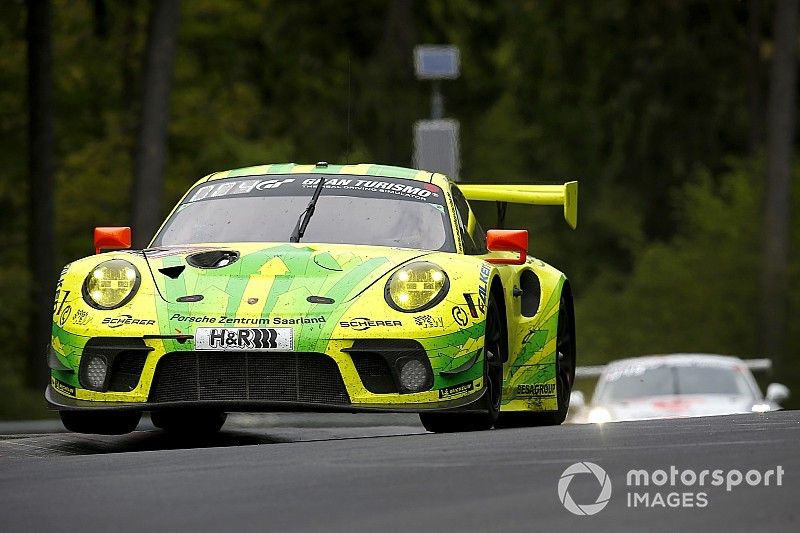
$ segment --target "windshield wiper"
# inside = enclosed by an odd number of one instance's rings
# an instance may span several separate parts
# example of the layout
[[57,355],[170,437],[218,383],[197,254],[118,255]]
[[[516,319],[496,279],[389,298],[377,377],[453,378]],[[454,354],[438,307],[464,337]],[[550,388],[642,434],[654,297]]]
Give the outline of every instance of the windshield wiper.
[[325,177],[321,177],[319,182],[306,209],[301,214],[290,237],[290,242],[297,243],[303,236],[310,220],[314,213],[316,204],[326,181]]

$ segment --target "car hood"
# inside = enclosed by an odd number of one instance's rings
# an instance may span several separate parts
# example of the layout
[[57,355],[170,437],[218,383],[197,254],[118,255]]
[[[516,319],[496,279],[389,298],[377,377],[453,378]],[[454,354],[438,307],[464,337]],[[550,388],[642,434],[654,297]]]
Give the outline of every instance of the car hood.
[[710,394],[706,395],[682,395],[645,397],[623,402],[611,402],[594,407],[602,407],[608,410],[613,421],[706,416],[734,414],[741,413],[750,413],[754,404],[753,398],[745,396]]
[[294,292],[294,296],[311,301],[316,299],[328,303],[349,301],[400,265],[432,253],[428,251],[358,245],[304,244],[231,243],[147,249],[142,251],[159,294],[167,303],[198,302],[194,307],[201,308],[210,305],[219,310],[221,303],[230,312],[235,311],[243,301]]

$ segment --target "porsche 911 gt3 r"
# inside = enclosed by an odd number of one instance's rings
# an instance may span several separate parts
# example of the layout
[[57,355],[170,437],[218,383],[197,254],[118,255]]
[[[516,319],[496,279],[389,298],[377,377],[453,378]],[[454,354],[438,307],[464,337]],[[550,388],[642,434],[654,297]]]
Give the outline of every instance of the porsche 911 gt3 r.
[[572,397],[572,423],[602,423],[618,421],[710,416],[773,411],[781,408],[779,404],[789,398],[789,388],[777,383],[770,384],[764,397],[750,370],[770,370],[771,362],[767,359],[742,359],[735,357],[711,354],[667,354],[634,357],[617,360],[604,366],[582,367],[577,369],[579,377],[599,377],[590,405],[586,405],[582,393],[575,391]]
[[96,255],[72,262],[63,269],[57,287],[48,360],[52,375],[45,397],[70,431],[120,434],[134,429],[142,412],[150,412],[154,424],[167,430],[216,431],[231,411],[373,411],[418,412],[427,430],[440,431],[483,429],[502,424],[558,424],[564,420],[576,368],[571,286],[562,272],[527,254],[527,231],[483,230],[466,200],[560,205],[573,228],[577,221],[577,182],[545,186],[457,185],[441,174],[380,165],[320,165],[264,165],[210,174],[191,187],[144,250],[130,250],[130,228],[95,228]]

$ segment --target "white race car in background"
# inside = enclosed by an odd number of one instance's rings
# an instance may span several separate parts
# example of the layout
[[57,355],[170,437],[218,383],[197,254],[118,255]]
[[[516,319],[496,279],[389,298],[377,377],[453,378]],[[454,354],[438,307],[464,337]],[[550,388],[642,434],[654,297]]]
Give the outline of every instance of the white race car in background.
[[576,377],[599,377],[591,402],[588,406],[581,391],[572,392],[568,421],[575,423],[603,423],[617,421],[706,416],[769,411],[781,409],[779,404],[789,398],[790,391],[786,386],[776,383],[770,384],[764,398],[750,370],[770,370],[771,362],[766,359],[743,360],[735,357],[703,354],[673,354],[636,357],[619,360],[603,366],[577,368]]

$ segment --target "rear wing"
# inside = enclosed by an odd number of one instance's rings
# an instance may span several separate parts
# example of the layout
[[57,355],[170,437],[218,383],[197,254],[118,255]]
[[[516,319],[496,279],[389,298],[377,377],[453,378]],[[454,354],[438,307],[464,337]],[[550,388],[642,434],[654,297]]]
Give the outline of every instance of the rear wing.
[[[743,359],[742,361],[748,369],[754,372],[771,372],[772,368],[772,361],[769,359],[762,358],[764,359]],[[599,378],[603,371],[606,365],[597,365],[593,366],[582,366],[576,367],[575,378]]]
[[772,372],[772,361],[769,359],[747,359],[743,361],[750,370],[756,372]]
[[606,365],[598,365],[594,366],[580,366],[576,367],[575,372],[575,378],[598,378],[601,374]]
[[500,204],[511,203],[538,205],[563,205],[565,221],[574,229],[577,225],[578,181],[572,181],[561,185],[481,185],[459,184],[459,188],[468,200],[481,201],[494,201]]

